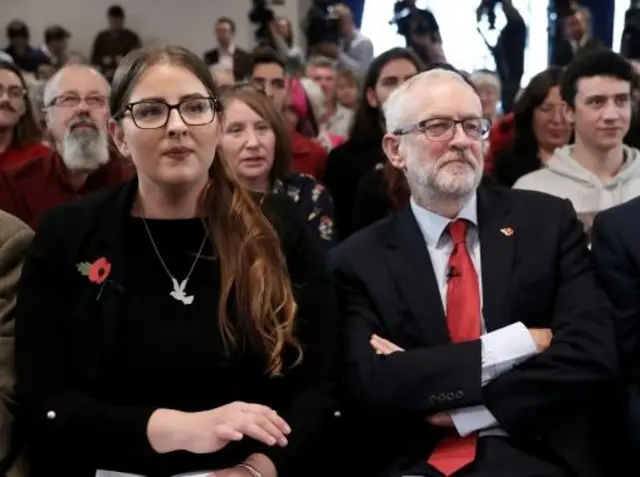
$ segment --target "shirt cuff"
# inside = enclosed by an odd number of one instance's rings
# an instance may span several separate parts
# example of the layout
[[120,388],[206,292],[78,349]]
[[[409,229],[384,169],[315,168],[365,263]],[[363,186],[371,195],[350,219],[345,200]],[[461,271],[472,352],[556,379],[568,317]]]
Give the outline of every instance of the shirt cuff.
[[517,365],[529,358],[536,355],[538,351],[536,344],[528,330],[522,322],[517,322],[487,334],[481,337],[482,347],[482,384],[485,385],[490,381],[510,370]]
[[450,412],[450,416],[459,435],[463,437],[475,432],[496,427],[499,425],[492,413],[483,405],[479,405],[477,406],[463,408]]

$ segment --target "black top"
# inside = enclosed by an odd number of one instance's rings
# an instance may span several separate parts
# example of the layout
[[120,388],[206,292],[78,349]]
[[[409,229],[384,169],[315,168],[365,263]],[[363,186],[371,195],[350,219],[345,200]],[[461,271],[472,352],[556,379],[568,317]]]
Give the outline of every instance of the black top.
[[536,151],[515,150],[514,148],[510,148],[500,154],[495,158],[495,162],[493,176],[500,185],[507,187],[511,187],[522,177],[543,167],[543,163],[539,157]]
[[[339,356],[335,299],[323,254],[288,200],[268,196],[262,206],[280,236],[299,309],[296,333],[304,347],[304,363],[294,368],[286,367],[282,378],[268,378],[265,359],[255,351],[224,353],[216,320],[221,275],[208,241],[203,258],[199,259],[184,291],[195,298],[189,307],[171,298],[172,282],[155,253],[141,220],[128,216],[136,189],[135,182],[56,209],[43,218],[24,268],[17,313],[16,340],[17,377],[29,453],[30,476],[53,475],[94,476],[97,468],[141,474],[154,477],[201,470],[213,470],[236,465],[253,452],[263,452],[273,460],[281,476],[299,475],[322,442],[324,431],[336,410],[335,387]],[[275,408],[293,428],[286,448],[268,448],[247,437],[211,455],[195,455],[184,452],[160,455],[152,450],[146,436],[147,421],[156,408],[170,408],[189,412],[209,410],[234,401],[261,403]],[[148,221],[149,229],[170,272],[181,282],[186,277],[206,231],[201,222],[197,220]],[[100,284],[90,281],[97,278],[86,266],[103,258],[108,263],[107,280]]]
[[345,143],[333,149],[328,156],[324,177],[324,183],[329,190],[333,200],[335,215],[335,222],[338,239],[343,241],[354,232],[353,214],[357,188],[358,184],[362,178],[379,164],[386,164],[386,158],[381,148],[382,134],[378,137],[364,138],[352,138]]

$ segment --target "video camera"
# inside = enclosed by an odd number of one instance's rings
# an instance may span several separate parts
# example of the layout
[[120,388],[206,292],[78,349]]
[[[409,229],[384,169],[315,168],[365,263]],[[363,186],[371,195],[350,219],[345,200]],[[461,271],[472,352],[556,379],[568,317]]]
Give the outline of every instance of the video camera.
[[328,42],[336,44],[340,43],[340,20],[331,7],[337,2],[332,0],[314,0],[313,4],[307,13],[304,24],[304,28],[307,44],[310,48],[322,42]]
[[434,41],[439,41],[440,36],[439,27],[434,15],[428,10],[419,9],[415,5],[415,0],[398,0],[394,5],[394,16],[389,22],[390,25],[396,24],[398,33],[406,38],[408,46],[413,36],[428,36]]
[[269,25],[275,18],[275,12],[270,8],[267,0],[252,0],[252,8],[247,16],[251,22],[258,25],[258,29],[254,33],[257,42],[261,43],[270,42]]
[[477,10],[477,21],[480,22],[486,13],[490,31],[496,29],[496,14],[495,9],[497,5],[502,0],[482,0]]

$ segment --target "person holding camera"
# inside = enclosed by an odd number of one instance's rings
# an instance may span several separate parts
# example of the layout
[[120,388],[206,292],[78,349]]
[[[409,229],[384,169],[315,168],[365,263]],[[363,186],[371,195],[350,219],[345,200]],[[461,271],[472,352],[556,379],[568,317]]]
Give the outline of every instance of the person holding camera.
[[406,47],[416,54],[421,61],[427,66],[436,63],[442,63],[446,62],[446,58],[443,47],[439,26],[435,17],[431,11],[427,9],[421,9],[417,7],[414,0],[400,0],[395,3],[394,8],[394,17],[389,23],[398,25],[398,33],[405,37],[406,43]]
[[351,69],[359,77],[363,77],[374,57],[373,44],[370,39],[364,36],[356,27],[353,19],[353,15],[349,7],[343,4],[338,4],[333,7],[333,13],[337,16],[340,26],[340,44],[326,41],[321,42],[317,47],[317,53],[337,60],[338,67]]

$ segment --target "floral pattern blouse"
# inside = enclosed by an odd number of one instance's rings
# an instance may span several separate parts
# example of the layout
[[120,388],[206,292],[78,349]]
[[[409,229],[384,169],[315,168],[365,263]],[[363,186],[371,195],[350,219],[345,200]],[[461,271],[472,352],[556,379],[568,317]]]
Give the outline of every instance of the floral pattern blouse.
[[318,236],[326,249],[332,248],[337,238],[334,229],[334,216],[332,199],[328,190],[312,176],[307,174],[293,173],[284,178],[275,180],[271,193],[291,198],[297,205],[305,218],[306,217],[312,232]]

